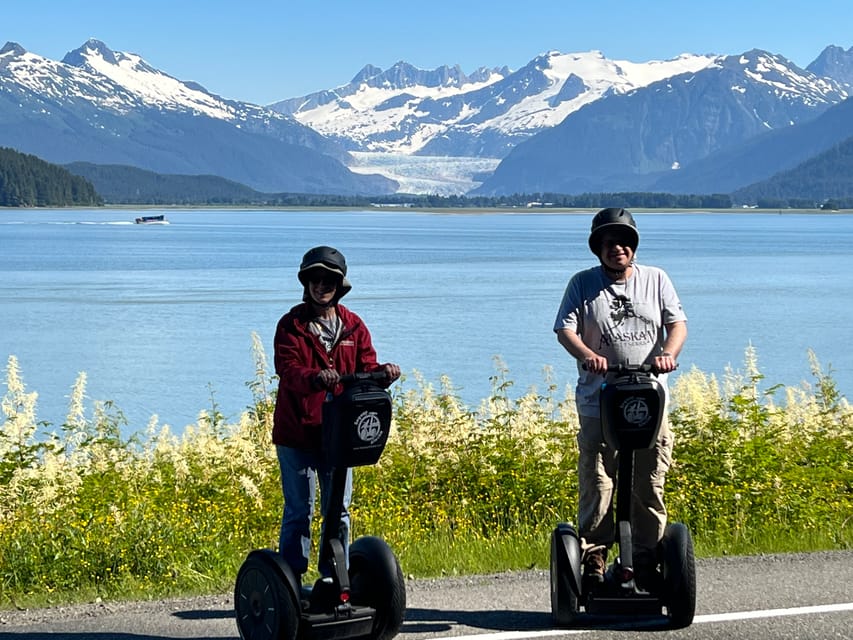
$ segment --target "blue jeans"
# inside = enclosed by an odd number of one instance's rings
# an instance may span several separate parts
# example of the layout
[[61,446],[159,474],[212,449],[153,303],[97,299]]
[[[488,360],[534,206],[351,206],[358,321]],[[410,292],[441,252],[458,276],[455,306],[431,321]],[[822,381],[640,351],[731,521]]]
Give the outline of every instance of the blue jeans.
[[[325,515],[332,492],[332,468],[324,463],[319,453],[275,445],[280,468],[284,504],[279,543],[279,550],[284,559],[297,575],[304,574],[308,568],[311,546],[311,524],[316,502],[317,482],[320,486],[321,512]],[[341,523],[337,536],[341,541],[348,559],[350,518],[349,509],[352,496],[352,469],[348,469],[341,513]],[[331,567],[320,565],[319,570],[323,576],[331,576]]]

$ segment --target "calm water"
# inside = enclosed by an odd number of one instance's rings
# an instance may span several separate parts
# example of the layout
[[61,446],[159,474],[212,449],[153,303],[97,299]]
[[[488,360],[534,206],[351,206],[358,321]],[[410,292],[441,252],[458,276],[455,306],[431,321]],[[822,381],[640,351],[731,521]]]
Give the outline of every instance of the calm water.
[[[573,383],[575,369],[550,330],[568,276],[596,261],[586,246],[590,214],[422,214],[410,212],[336,212],[168,211],[169,226],[134,226],[134,211],[0,211],[0,359],[17,355],[27,389],[39,392],[38,417],[59,426],[65,418],[69,393],[79,371],[87,372],[89,400],[111,400],[126,413],[130,432],[143,430],[152,414],[179,431],[215,400],[224,415],[233,419],[252,401],[246,383],[253,378],[251,332],[258,332],[271,359],[273,330],[279,317],[302,297],[295,273],[304,250],[319,243],[337,246],[347,257],[354,289],[344,301],[367,321],[382,361],[397,361],[408,375],[417,370],[433,385],[446,373],[472,408],[489,393],[495,355],[505,362],[517,393],[543,384],[543,366],[552,365],[558,383]],[[744,348],[754,344],[767,385],[812,382],[806,351],[812,347],[825,367],[831,365],[840,390],[850,399],[853,388],[849,319],[853,316],[853,281],[844,277],[853,244],[853,215],[693,214],[637,214],[641,237],[638,260],[667,269],[688,313],[690,336],[680,364],[720,375],[728,365],[742,370]]]

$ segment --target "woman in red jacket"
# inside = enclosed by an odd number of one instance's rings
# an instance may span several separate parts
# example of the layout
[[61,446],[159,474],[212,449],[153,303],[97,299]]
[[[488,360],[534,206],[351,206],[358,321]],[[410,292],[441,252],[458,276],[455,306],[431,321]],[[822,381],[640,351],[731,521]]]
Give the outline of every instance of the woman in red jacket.
[[[351,288],[344,256],[333,247],[319,246],[309,250],[304,256],[297,275],[304,288],[303,302],[294,307],[278,321],[275,337],[275,367],[279,380],[274,417],[273,440],[280,466],[284,505],[279,544],[279,551],[297,576],[307,572],[311,545],[311,523],[316,497],[316,485],[319,480],[322,513],[331,494],[332,469],[324,463],[321,448],[322,407],[327,391],[335,389],[341,375],[379,370],[385,371],[389,385],[400,376],[400,367],[393,363],[379,364],[368,329],[360,317],[338,302]],[[352,470],[348,471],[339,535],[346,551],[349,543],[349,508],[352,492]],[[320,567],[321,574],[328,575],[329,567]]]

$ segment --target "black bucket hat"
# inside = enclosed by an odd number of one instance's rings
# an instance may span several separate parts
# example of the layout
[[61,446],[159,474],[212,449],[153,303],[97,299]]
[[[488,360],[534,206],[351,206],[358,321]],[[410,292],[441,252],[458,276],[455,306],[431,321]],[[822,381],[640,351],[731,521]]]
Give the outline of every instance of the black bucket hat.
[[346,276],[347,268],[345,257],[337,249],[327,246],[318,246],[309,250],[303,257],[298,273],[298,278],[302,285],[307,288],[308,284],[307,274],[311,271],[321,269],[340,276],[340,284],[337,289],[335,301],[341,298],[353,288]]

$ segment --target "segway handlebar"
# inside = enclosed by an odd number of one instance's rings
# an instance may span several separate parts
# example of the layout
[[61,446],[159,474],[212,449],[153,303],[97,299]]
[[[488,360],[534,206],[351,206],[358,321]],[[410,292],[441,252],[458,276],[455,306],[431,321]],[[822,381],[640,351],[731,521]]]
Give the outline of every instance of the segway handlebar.
[[[658,367],[653,364],[628,365],[619,363],[617,364],[608,364],[607,371],[609,373],[623,374],[634,373],[651,373],[655,375],[661,373]],[[581,366],[583,370],[589,370],[584,362]]]
[[370,372],[359,372],[340,376],[339,383],[345,385],[345,386],[360,381],[368,380],[383,381],[387,381],[388,377],[384,370],[378,370]]
[[617,374],[624,373],[648,373],[659,374],[659,368],[652,364],[630,365],[618,363],[620,364],[609,364],[607,370],[608,372]]

